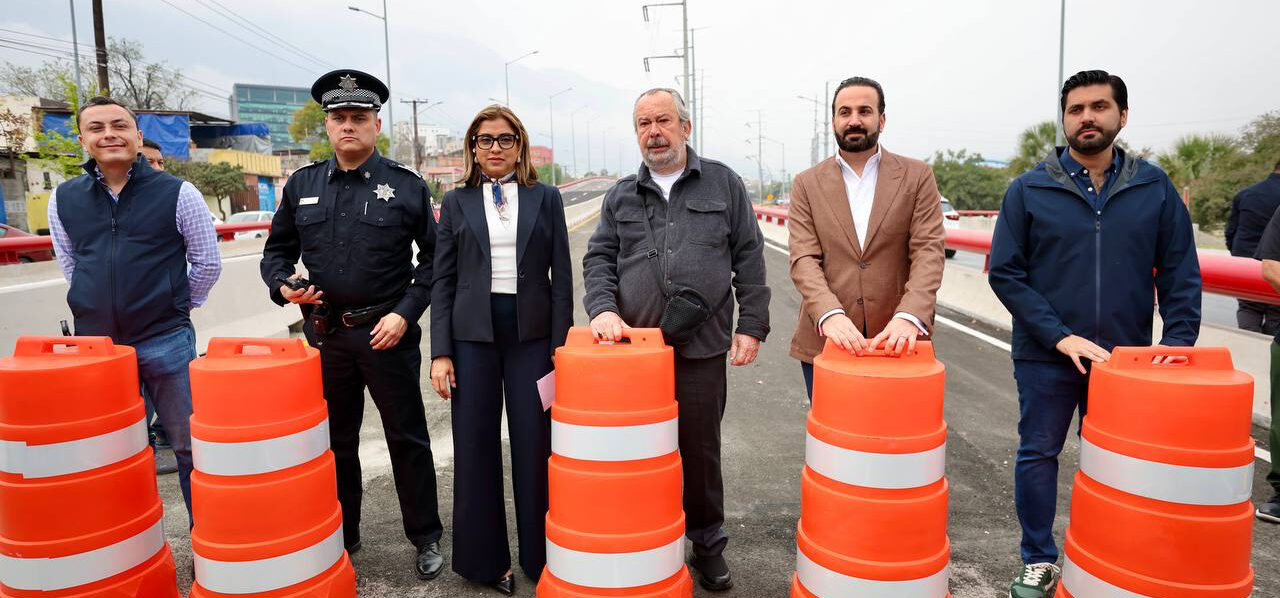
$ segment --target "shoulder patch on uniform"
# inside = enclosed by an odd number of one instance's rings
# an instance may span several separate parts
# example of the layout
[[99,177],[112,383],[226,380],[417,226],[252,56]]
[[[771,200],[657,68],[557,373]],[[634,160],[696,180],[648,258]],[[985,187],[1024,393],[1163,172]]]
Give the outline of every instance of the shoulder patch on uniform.
[[391,166],[398,169],[409,172],[419,179],[425,181],[421,174],[415,170],[405,165],[400,163],[389,159],[385,161]]

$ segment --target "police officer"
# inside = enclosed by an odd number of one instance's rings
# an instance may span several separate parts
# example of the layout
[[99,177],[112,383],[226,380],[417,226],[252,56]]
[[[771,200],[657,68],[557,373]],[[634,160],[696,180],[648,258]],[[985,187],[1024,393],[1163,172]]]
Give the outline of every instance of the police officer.
[[[310,91],[326,113],[325,127],[336,156],[300,168],[287,181],[263,251],[261,273],[275,303],[299,303],[305,317],[303,330],[309,341],[320,349],[324,392],[328,406],[331,447],[335,456],[346,549],[354,554],[360,547],[359,524],[362,489],[358,449],[366,386],[381,416],[406,535],[417,549],[415,571],[420,579],[434,579],[442,569],[443,559],[437,547],[443,528],[438,513],[434,467],[420,389],[420,328],[417,322],[429,305],[435,236],[429,189],[413,170],[381,156],[374,146],[382,125],[377,112],[390,95],[387,87],[374,76],[345,68],[321,76]],[[294,268],[300,256],[310,283],[301,282]],[[417,266],[411,260],[413,242],[418,245]]]

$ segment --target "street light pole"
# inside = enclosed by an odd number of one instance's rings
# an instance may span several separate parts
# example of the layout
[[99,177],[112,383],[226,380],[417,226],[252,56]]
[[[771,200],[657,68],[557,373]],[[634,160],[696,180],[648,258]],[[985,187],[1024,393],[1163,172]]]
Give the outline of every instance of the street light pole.
[[818,151],[821,132],[819,128],[819,111],[823,103],[816,98],[801,95],[797,95],[797,98],[814,103],[814,136],[811,145],[811,165],[818,163]]
[[522,59],[538,53],[538,50],[534,50],[504,63],[504,75],[505,101],[504,103],[509,109],[510,105],[509,82],[509,66]]
[[572,162],[573,168],[573,177],[578,178],[580,174],[576,165],[576,132],[575,128],[576,118],[576,114],[586,108],[588,107],[585,105],[571,112],[571,145],[573,156]]
[[[354,6],[348,6],[349,10],[366,14],[382,20],[384,24],[384,47],[386,66],[386,84],[388,90],[392,89],[392,79],[389,46],[389,23],[386,0],[383,0],[383,14],[379,15],[370,11]],[[387,129],[392,131],[394,136],[394,102],[388,98],[387,104],[388,108]],[[395,148],[391,148],[393,153]]]
[[[681,56],[670,56],[681,58],[683,63],[683,95],[687,100],[690,96],[690,41],[687,10],[687,0],[682,0],[678,2],[657,3],[642,5],[642,11],[645,23],[649,21],[648,8],[658,6],[680,6],[682,11],[682,28],[683,52]],[[648,70],[647,57],[645,60],[646,68],[646,73]]]
[[80,104],[80,98],[84,95],[83,93],[80,57],[78,49],[78,38],[76,25],[74,0],[69,0],[71,25],[73,42],[73,50],[76,86],[76,96],[74,106],[78,107]]
[[550,169],[551,171],[551,183],[553,187],[557,185],[555,142],[554,127],[554,108],[553,101],[555,97],[573,90],[573,86],[559,92],[549,95],[549,115],[551,142],[552,157]]
[[[1062,85],[1064,78],[1065,29],[1065,24],[1066,0],[1061,0],[1060,5],[1060,37],[1058,79],[1057,85]],[[1058,145],[1065,145],[1065,135],[1062,122],[1062,106],[1060,100],[1057,105],[1055,124],[1057,135],[1056,137]],[[1059,93],[1058,88],[1055,88],[1055,97]]]
[[598,114],[586,122],[586,133],[585,133],[587,149],[587,168],[588,172],[591,172],[591,156],[590,143],[591,145],[590,136],[590,124],[603,116],[602,114]]

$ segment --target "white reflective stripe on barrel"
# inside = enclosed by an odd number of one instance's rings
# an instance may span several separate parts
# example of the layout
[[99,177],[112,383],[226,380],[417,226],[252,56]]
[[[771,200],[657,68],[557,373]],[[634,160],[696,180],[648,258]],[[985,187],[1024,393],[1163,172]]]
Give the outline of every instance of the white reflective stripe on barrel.
[[678,418],[673,418],[667,421],[633,426],[585,426],[552,420],[552,452],[568,458],[591,461],[627,461],[653,458],[669,454],[678,450]]
[[196,583],[201,587],[210,591],[230,594],[247,594],[271,591],[306,581],[324,572],[337,563],[344,553],[342,529],[340,525],[334,532],[318,543],[289,554],[257,560],[245,561],[221,561],[205,558],[195,552],[194,557]]
[[1069,557],[1065,557],[1062,576],[1060,585],[1077,598],[1153,598],[1146,595],[1137,593],[1121,588],[1094,576],[1075,564]]
[[562,547],[548,539],[546,545],[546,563],[549,571],[557,578],[572,584],[593,588],[631,588],[659,582],[672,577],[684,566],[684,540],[683,536],[671,543],[651,550],[627,553],[593,553],[577,551]]
[[193,460],[195,469],[207,474],[229,476],[252,475],[282,470],[309,462],[323,454],[329,447],[329,422],[327,417],[318,424],[306,430],[284,436],[256,441],[240,442],[214,442],[192,437]]
[[44,478],[88,471],[116,463],[133,456],[148,446],[148,436],[145,418],[141,418],[132,424],[111,432],[82,439],[50,444],[30,444],[20,441],[0,441],[0,471],[20,475],[26,478]]
[[16,590],[51,591],[68,589],[100,581],[127,571],[143,563],[165,548],[165,538],[162,519],[140,533],[124,540],[104,547],[82,553],[67,556],[46,558],[23,558],[0,554],[0,584]]
[[806,443],[806,464],[821,475],[846,484],[864,487],[886,489],[905,489],[921,487],[934,483],[943,477],[945,472],[945,442],[937,447],[924,452],[899,454],[864,452],[831,445],[808,433]]
[[809,559],[802,550],[797,550],[797,577],[807,590],[819,598],[946,598],[948,594],[949,565],[944,566],[940,571],[928,577],[913,580],[895,581],[870,580],[845,575],[825,568]]
[[1100,447],[1081,437],[1079,469],[1091,478],[1107,486],[1130,494],[1174,503],[1194,505],[1233,505],[1249,500],[1252,493],[1253,463],[1236,467],[1218,468],[1187,466],[1148,461],[1125,455]]

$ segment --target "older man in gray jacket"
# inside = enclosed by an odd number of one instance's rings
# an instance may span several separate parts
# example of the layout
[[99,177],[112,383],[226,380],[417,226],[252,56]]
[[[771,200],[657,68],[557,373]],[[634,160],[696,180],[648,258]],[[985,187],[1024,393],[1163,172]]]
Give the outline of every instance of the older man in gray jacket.
[[[751,364],[768,333],[770,288],[766,284],[762,237],[741,178],[724,164],[697,156],[687,144],[691,126],[687,107],[677,91],[665,88],[648,90],[636,100],[633,121],[644,162],[637,174],[622,178],[606,195],[598,225],[583,260],[586,291],[584,301],[594,334],[603,340],[618,340],[629,327],[658,327],[668,296],[684,288],[698,291],[715,313],[684,342],[675,345],[675,395],[679,406],[679,444],[684,466],[684,504],[688,538],[694,543],[691,562],[704,588],[723,591],[733,586],[729,570],[722,554],[728,539],[723,529],[724,515],[720,451],[720,425],[726,403],[726,353],[734,366]],[[736,295],[740,315],[734,329],[732,295]]]

